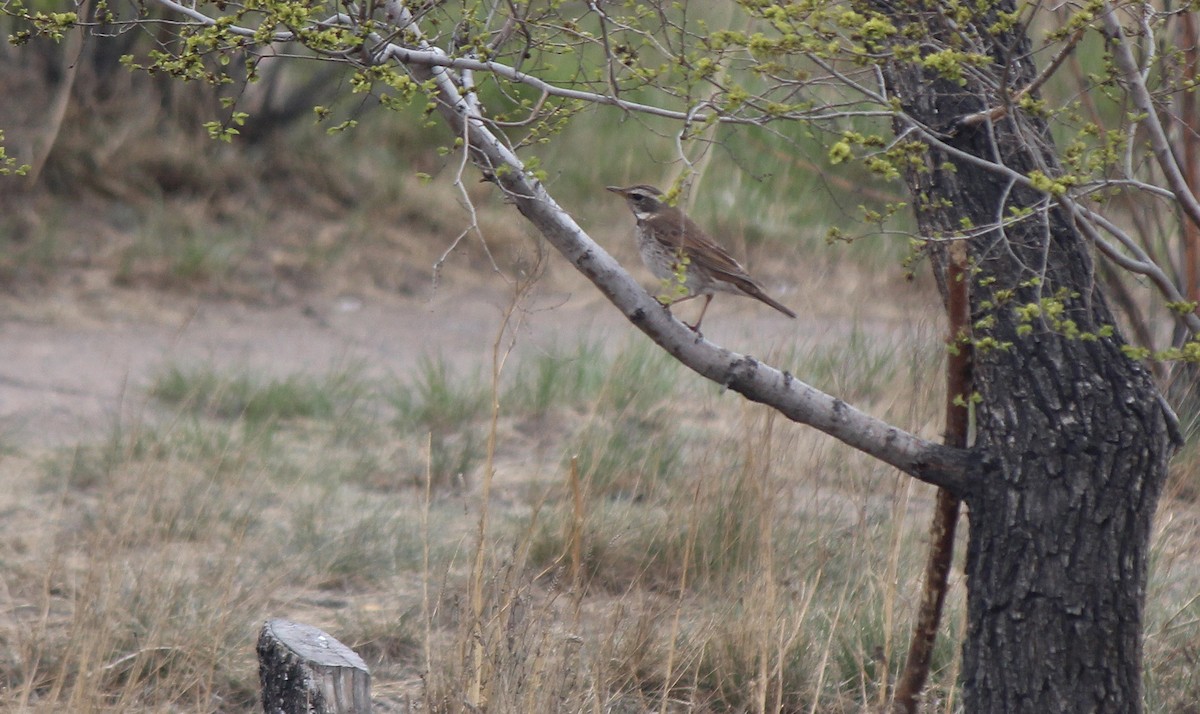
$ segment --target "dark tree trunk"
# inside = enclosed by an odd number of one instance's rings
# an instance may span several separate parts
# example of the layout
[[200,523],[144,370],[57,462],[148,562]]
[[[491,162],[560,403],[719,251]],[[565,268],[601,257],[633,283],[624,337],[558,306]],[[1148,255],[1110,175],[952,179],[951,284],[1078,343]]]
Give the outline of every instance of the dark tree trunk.
[[[922,233],[931,238],[962,236],[969,225],[968,250],[973,266],[971,304],[975,327],[976,443],[986,465],[966,495],[970,528],[968,552],[968,622],[963,664],[964,709],[970,712],[1141,712],[1141,636],[1151,521],[1172,447],[1168,416],[1146,369],[1123,355],[1121,335],[1099,336],[1114,321],[1094,276],[1091,249],[1066,212],[1044,193],[1017,187],[1005,175],[931,147],[925,169],[907,175]],[[959,84],[907,63],[892,63],[885,72],[889,88],[913,119],[942,133],[948,144],[972,156],[999,162],[1025,176],[1036,170],[1054,176],[1058,166],[1045,122],[1011,108],[970,127],[959,119],[1004,104],[1003,86],[1016,93],[1037,75],[1023,34],[988,35],[994,16],[948,28],[934,4],[878,2],[872,7],[936,42],[968,39],[995,61]],[[1047,308],[1063,307],[1061,316],[1021,322],[1015,307],[1045,301]],[[1034,209],[1024,220],[997,222],[1013,217],[1012,209]],[[993,10],[1012,11],[1010,1]],[[934,249],[935,271],[943,263]],[[911,126],[897,121],[898,132]]]

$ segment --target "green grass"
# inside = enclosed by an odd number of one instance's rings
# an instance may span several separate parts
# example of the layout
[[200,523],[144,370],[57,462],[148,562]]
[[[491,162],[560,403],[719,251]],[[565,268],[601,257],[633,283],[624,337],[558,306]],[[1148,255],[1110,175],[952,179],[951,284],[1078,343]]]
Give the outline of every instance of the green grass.
[[486,434],[483,418],[488,410],[489,391],[475,378],[452,374],[446,360],[426,357],[422,361],[412,382],[397,387],[389,396],[397,415],[393,423],[397,428],[422,442],[431,482],[439,487],[452,486],[463,487],[483,457]]
[[452,374],[448,363],[442,358],[423,357],[410,384],[401,385],[393,394],[391,400],[397,412],[396,423],[398,427],[425,431],[450,431],[482,417],[486,412],[488,405],[488,390],[475,378]]
[[655,489],[670,488],[684,468],[682,440],[671,428],[670,416],[663,412],[652,415],[608,415],[599,418],[575,438],[564,455],[564,464],[575,459],[589,491],[614,498],[639,499]]
[[555,348],[537,353],[519,364],[512,383],[505,392],[503,403],[505,407],[535,418],[545,417],[553,408],[584,409],[594,401],[608,379],[608,360],[603,357],[602,343],[598,341],[582,341],[573,348]]
[[15,289],[29,283],[46,283],[52,281],[58,272],[68,260],[72,246],[69,232],[64,229],[57,216],[52,214],[35,218],[30,212],[6,211],[0,218],[0,284]]
[[868,403],[884,396],[894,387],[893,382],[907,365],[902,363],[890,341],[869,335],[857,322],[852,326],[848,339],[827,346],[783,355],[780,361],[788,370],[818,388],[854,404]]
[[215,222],[207,215],[204,204],[173,206],[163,203],[149,209],[140,217],[137,233],[132,241],[119,251],[114,279],[119,284],[137,284],[147,282],[165,287],[207,286],[221,288],[236,280],[239,267],[253,249],[255,239],[263,230],[263,223],[245,215],[233,221]]
[[223,375],[204,367],[190,369],[172,365],[155,379],[149,390],[150,394],[162,402],[199,416],[223,419],[243,419],[252,424],[273,420],[310,419],[331,419],[364,395],[367,386],[352,373],[336,373],[325,377],[291,376],[279,379],[268,379],[252,374]]
[[682,393],[681,381],[699,385],[685,370],[647,342],[639,340],[607,362],[597,362],[605,375],[604,381],[597,385],[593,381],[587,422],[574,436],[563,456],[564,466],[574,459],[587,487],[592,494],[620,498],[640,498],[657,488],[669,488],[684,468],[684,446],[679,427],[684,411],[673,407],[673,397]]
[[[355,499],[331,508],[339,500],[332,488],[322,498],[308,502],[288,515],[291,522],[287,524],[288,540],[284,548],[284,560],[301,560],[314,572],[323,574],[315,585],[322,590],[351,590],[386,584],[398,572],[418,571],[421,563],[422,543],[418,523],[410,509],[397,510],[395,503],[382,502],[374,496]],[[357,513],[351,520],[343,517],[348,510]]]

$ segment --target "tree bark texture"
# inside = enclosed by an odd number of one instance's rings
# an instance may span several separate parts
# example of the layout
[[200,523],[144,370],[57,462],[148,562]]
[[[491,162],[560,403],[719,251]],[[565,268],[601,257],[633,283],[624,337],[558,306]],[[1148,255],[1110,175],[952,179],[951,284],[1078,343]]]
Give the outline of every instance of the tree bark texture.
[[[999,172],[930,145],[925,168],[907,174],[922,235],[933,239],[964,235],[971,264],[971,308],[974,327],[974,379],[978,397],[975,449],[983,466],[966,491],[970,531],[967,559],[968,621],[963,657],[964,710],[971,712],[1141,712],[1141,637],[1151,522],[1172,447],[1166,412],[1146,369],[1121,353],[1122,337],[1094,336],[1114,321],[1095,278],[1090,247],[1065,211],[1048,194],[1019,186]],[[1037,75],[1023,31],[991,34],[996,12],[1013,12],[1013,2],[1004,0],[973,24],[949,23],[934,3],[916,2],[871,4],[901,27],[919,22],[926,37],[952,47],[968,38],[993,63],[964,73],[962,82],[906,62],[885,67],[887,87],[910,117],[962,152],[1028,175],[1037,170],[1054,177],[1059,171],[1046,123],[1004,102]],[[1064,309],[1060,316],[1022,321],[1015,307],[1039,303]],[[998,107],[992,120],[967,127],[957,119]],[[944,269],[944,251],[934,250],[934,270]],[[912,129],[912,122],[901,118],[896,132]],[[1013,210],[1034,209],[1017,221]],[[1069,336],[1071,320],[1083,336]]]
[[280,619],[266,621],[260,633],[256,648],[259,659],[262,706],[265,714],[367,714],[371,711],[370,676],[367,666],[355,652],[320,629],[307,625]]

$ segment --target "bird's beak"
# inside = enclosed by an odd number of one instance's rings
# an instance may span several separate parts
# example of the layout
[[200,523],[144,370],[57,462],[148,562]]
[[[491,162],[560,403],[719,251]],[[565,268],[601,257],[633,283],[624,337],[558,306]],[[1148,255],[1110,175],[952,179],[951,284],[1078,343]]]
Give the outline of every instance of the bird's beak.
[[623,195],[625,194],[625,189],[615,186],[606,186],[606,190],[611,192]]

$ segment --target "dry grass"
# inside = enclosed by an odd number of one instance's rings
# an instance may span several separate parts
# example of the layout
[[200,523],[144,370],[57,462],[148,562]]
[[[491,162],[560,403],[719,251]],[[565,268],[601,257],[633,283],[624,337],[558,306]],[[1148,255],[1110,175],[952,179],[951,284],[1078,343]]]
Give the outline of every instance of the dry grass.
[[[258,683],[252,643],[264,618],[284,616],[321,626],[363,654],[372,669],[379,710],[531,712],[858,712],[882,702],[900,666],[917,595],[930,493],[864,457],[700,381],[639,341],[612,351],[584,342],[513,355],[495,383],[432,358],[400,384],[343,371],[320,378],[277,378],[176,365],[151,386],[160,406],[158,417],[117,429],[105,444],[81,444],[49,454],[15,451],[0,462],[8,492],[0,515],[0,557],[6,569],[0,672],[1,707],[26,712],[233,712],[254,710]],[[934,437],[939,417],[938,336],[927,333],[892,341],[864,328],[833,345],[785,344],[767,357],[887,418]],[[1200,695],[1195,668],[1200,630],[1200,571],[1193,561],[1200,520],[1187,500],[1167,500],[1158,526],[1146,645],[1149,712],[1184,712]],[[951,594],[928,697],[929,711],[953,712],[964,593],[959,582]],[[1175,464],[1180,473],[1195,471],[1190,457]]]
[[[284,615],[324,627],[367,657],[383,710],[457,711],[486,704],[489,711],[854,712],[881,702],[898,671],[916,598],[930,493],[867,459],[714,389],[636,343],[606,358],[585,345],[514,360],[493,391],[506,404],[491,426],[480,406],[480,385],[433,360],[408,385],[375,382],[343,372],[301,382],[172,367],[152,386],[170,419],[117,433],[105,444],[65,449],[40,458],[15,453],[3,463],[13,502],[4,521],[5,612],[2,672],[6,707],[32,711],[245,711],[255,707],[256,675],[252,641],[263,618]],[[1150,711],[1184,711],[1200,692],[1194,666],[1200,617],[1200,573],[1191,556],[1200,521],[1190,504],[1167,502],[1159,522],[1147,642]],[[863,406],[915,427],[930,422],[940,396],[924,379],[939,357],[934,339],[895,346],[860,335],[849,345],[790,349],[818,381],[855,386]],[[957,639],[962,615],[962,585],[952,592],[929,697],[931,711],[954,711]],[[453,425],[513,449],[486,449],[458,482],[434,473],[436,433]],[[559,424],[546,450],[564,457],[535,469],[520,445],[531,419]],[[537,374],[549,371],[580,390],[546,399]],[[604,459],[586,461],[586,446],[611,446]]]
[[[494,389],[452,372],[434,359],[406,385],[374,381],[343,372],[299,381],[169,367],[153,386],[169,418],[116,433],[107,444],[77,446],[46,455],[12,454],[3,463],[10,494],[0,554],[7,570],[2,675],[5,707],[33,711],[245,711],[255,707],[256,675],[252,641],[263,618],[283,615],[325,627],[367,657],[383,710],[457,711],[486,704],[489,711],[854,712],[882,702],[901,662],[917,593],[929,492],[844,448],[718,391],[636,343],[605,357],[585,345],[513,358]],[[1181,712],[1200,692],[1194,666],[1200,617],[1200,570],[1191,558],[1200,521],[1191,505],[1169,500],[1159,521],[1147,642],[1150,711]],[[818,381],[854,386],[864,407],[916,428],[931,424],[940,396],[925,380],[939,357],[935,339],[892,345],[860,335],[850,345],[790,348]],[[930,692],[930,711],[953,711],[963,588],[953,590]],[[434,472],[437,431],[444,447],[466,431],[487,445],[458,481]],[[528,458],[530,420],[557,424],[542,451],[563,456],[539,464]],[[537,374],[548,371],[579,389],[546,399]],[[507,404],[489,425],[480,389]],[[609,445],[605,458],[587,461],[585,446]]]
[[[916,572],[917,540],[902,523],[902,498],[853,492],[881,486],[895,492],[900,481],[701,383],[644,347],[630,347],[613,356],[579,359],[586,345],[517,364],[516,376],[551,369],[589,392],[551,400],[528,395],[532,377],[505,379],[500,392],[517,407],[499,414],[494,433],[500,442],[518,443],[529,420],[550,419],[562,426],[547,452],[582,455],[584,443],[608,443],[604,465],[563,458],[541,474],[526,473],[520,450],[492,458],[491,467],[522,486],[520,501],[481,500],[483,459],[457,484],[433,477],[430,436],[451,422],[485,440],[490,428],[474,406],[477,387],[432,361],[409,385],[390,385],[339,373],[325,379],[281,380],[172,367],[152,386],[169,418],[114,433],[109,442],[5,460],[15,506],[5,523],[6,609],[3,673],[7,705],[43,711],[240,711],[253,706],[256,683],[251,641],[265,616],[286,615],[327,627],[369,657],[380,692],[421,700],[432,710],[460,710],[465,695],[489,702],[493,711],[751,709],[765,702],[788,708],[846,709],[879,689],[896,663],[875,656],[902,635],[903,622],[877,614],[883,602],[912,596],[883,580],[901,548],[906,573]],[[663,444],[669,444],[673,466],[662,468]],[[880,393],[879,400],[908,400],[905,395]],[[481,542],[479,518],[491,514]]]

